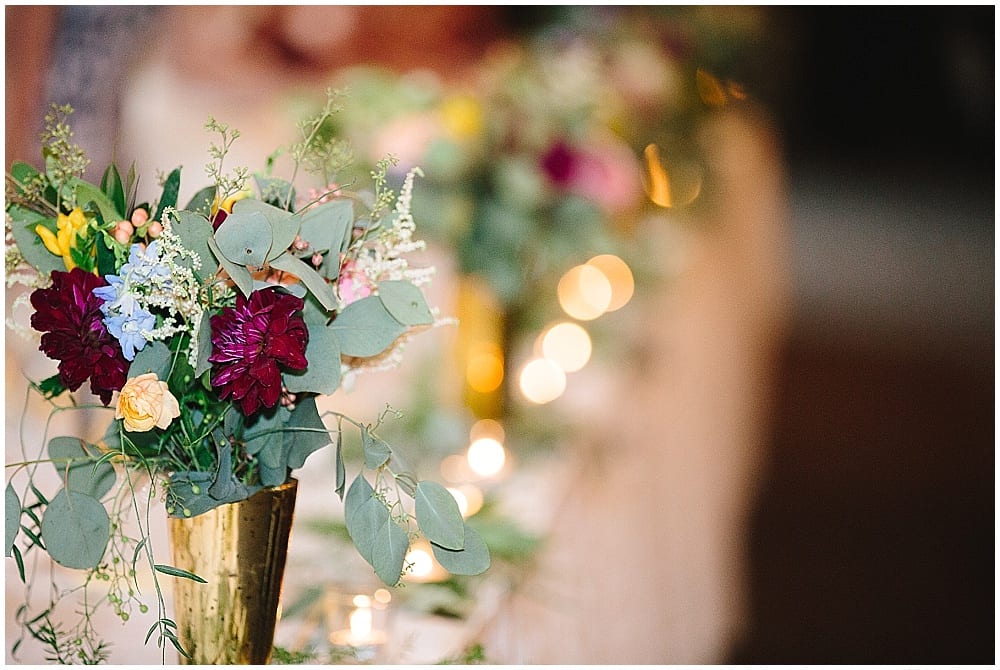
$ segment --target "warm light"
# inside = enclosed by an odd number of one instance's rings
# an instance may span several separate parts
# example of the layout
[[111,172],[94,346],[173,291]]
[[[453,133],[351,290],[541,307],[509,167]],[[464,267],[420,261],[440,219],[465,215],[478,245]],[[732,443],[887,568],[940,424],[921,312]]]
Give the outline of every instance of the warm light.
[[717,107],[723,106],[727,103],[728,99],[725,89],[720,81],[713,75],[699,67],[696,72],[696,86],[699,96],[706,105]]
[[560,280],[557,289],[558,298],[561,307],[571,317],[581,320],[592,320],[604,313],[610,304],[612,296],[612,287],[607,277],[598,269],[589,265],[578,265],[566,272]]
[[644,151],[644,162],[643,181],[649,198],[656,204],[665,208],[677,207],[689,204],[700,196],[702,180],[700,171],[696,166],[678,161],[668,164],[660,154],[660,148],[655,144],[649,144]]
[[476,514],[482,507],[484,501],[484,497],[482,491],[476,487],[470,484],[459,486],[458,491],[463,495],[466,501],[466,507],[462,512],[463,518],[468,518]]
[[458,506],[461,516],[465,519],[468,515],[468,507],[469,509],[468,501],[464,493],[459,489],[448,487],[447,490],[455,500]]
[[610,312],[619,309],[629,302],[634,292],[634,277],[629,267],[620,257],[610,254],[602,254],[590,259],[586,264],[600,270],[608,280],[612,289],[612,297],[606,311]]
[[460,482],[468,480],[472,475],[467,458],[461,455],[454,454],[446,457],[441,461],[440,470],[442,475],[446,481],[453,482]]
[[564,392],[566,385],[565,372],[556,363],[544,358],[537,358],[528,362],[521,371],[520,380],[520,388],[524,396],[530,401],[537,404],[543,404],[556,399]]
[[502,353],[499,347],[490,343],[482,343],[475,347],[469,358],[466,369],[466,378],[469,385],[473,390],[482,393],[488,393],[498,388],[502,382],[504,374]]
[[580,325],[570,322],[562,322],[551,327],[543,334],[541,347],[544,357],[554,362],[565,372],[574,372],[583,368],[589,360],[592,349],[591,340],[587,332]]
[[502,444],[505,438],[505,432],[502,425],[497,421],[493,419],[481,419],[471,426],[469,434],[471,442],[483,437],[489,437],[494,439]]
[[392,597],[391,593],[388,589],[380,588],[375,591],[374,596],[375,601],[383,605],[387,604],[391,601]]
[[476,474],[482,477],[490,477],[500,472],[506,459],[504,447],[496,440],[491,438],[479,438],[470,445],[467,452],[467,458],[469,466]]
[[430,577],[434,571],[434,560],[429,552],[421,548],[413,548],[407,553],[405,561],[410,565],[408,575],[412,577],[416,582]]

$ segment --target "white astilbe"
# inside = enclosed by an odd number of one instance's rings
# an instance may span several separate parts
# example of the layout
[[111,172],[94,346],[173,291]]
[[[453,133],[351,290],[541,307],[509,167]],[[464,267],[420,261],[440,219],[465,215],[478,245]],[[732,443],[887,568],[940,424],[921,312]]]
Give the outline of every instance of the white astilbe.
[[393,212],[392,225],[382,230],[371,244],[363,249],[356,261],[356,270],[362,272],[373,283],[388,280],[404,280],[419,286],[427,284],[434,273],[434,268],[411,268],[404,254],[425,250],[427,244],[422,240],[414,240],[415,224],[411,211],[412,197],[415,175],[424,176],[420,168],[416,167],[407,173]]
[[204,307],[199,299],[201,286],[194,273],[202,266],[197,253],[183,246],[180,239],[172,229],[171,220],[172,210],[168,210],[163,217],[163,232],[157,240],[157,265],[168,270],[165,274],[150,272],[147,287],[137,298],[140,304],[147,309],[154,307],[165,309],[174,316],[167,316],[160,326],[142,334],[150,340],[165,340],[180,332],[187,332],[191,337],[188,349],[188,360],[193,367],[197,365],[199,344],[198,338],[201,322],[204,316]]

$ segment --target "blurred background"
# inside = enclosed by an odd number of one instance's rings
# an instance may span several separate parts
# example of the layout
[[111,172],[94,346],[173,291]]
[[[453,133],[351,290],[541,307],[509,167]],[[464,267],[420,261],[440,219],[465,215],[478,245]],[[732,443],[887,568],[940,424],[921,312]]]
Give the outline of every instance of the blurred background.
[[[206,112],[243,130],[249,144],[244,162],[256,167],[309,100],[301,90],[346,82],[368,105],[335,131],[354,136],[362,169],[372,132],[363,118],[394,129],[379,146],[421,159],[428,178],[424,213],[439,270],[434,297],[464,324],[381,381],[369,376],[338,403],[376,413],[389,389],[395,406],[413,409],[398,438],[423,449],[421,465],[432,468],[465,451],[484,418],[503,424],[500,468],[471,482],[486,499],[480,528],[492,532],[495,568],[487,580],[412,583],[398,599],[397,637],[418,636],[382,662],[601,663],[990,663],[994,656],[994,563],[994,27],[995,7],[688,7],[632,13],[616,8],[7,7],[5,162],[36,159],[41,119],[50,100],[73,104],[77,138],[100,171],[108,160],[167,170],[179,163],[199,175]],[[321,501],[302,500],[281,645],[301,649],[316,596],[307,584],[354,563],[335,547],[339,528]],[[594,348],[586,368],[563,376],[563,392],[537,403],[519,382],[535,341],[556,319],[586,325]],[[628,261],[635,295],[598,318],[560,312],[554,287],[566,270],[600,253]],[[451,143],[428,155],[426,112],[446,103],[460,121],[540,129],[544,151],[534,172],[519,171],[533,145]],[[39,354],[7,332],[8,445],[19,400],[16,377],[44,367]],[[546,252],[551,277],[490,264],[509,241],[498,229]],[[503,381],[479,383],[463,373],[477,336],[494,338]],[[566,166],[592,146],[604,159],[596,193],[564,179]],[[559,207],[518,210],[540,182],[562,194]],[[7,566],[7,641],[18,634],[9,613],[22,596],[16,573]],[[316,455],[301,478],[322,488],[324,462]],[[636,168],[618,180],[611,157],[623,152]],[[474,222],[468,232],[443,224],[449,211]],[[119,641],[128,662],[157,662]],[[611,130],[593,144],[592,117]],[[501,196],[502,217],[479,205]],[[420,63],[425,74],[397,79]],[[507,170],[465,173],[470,165]],[[455,102],[478,101],[475,115]],[[618,110],[597,103],[624,100]]]

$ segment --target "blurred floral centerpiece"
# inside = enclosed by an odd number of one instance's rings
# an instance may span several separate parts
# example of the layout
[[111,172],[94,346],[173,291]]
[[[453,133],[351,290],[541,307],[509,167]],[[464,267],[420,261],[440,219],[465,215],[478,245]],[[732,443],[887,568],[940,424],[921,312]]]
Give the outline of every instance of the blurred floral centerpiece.
[[[489,566],[489,553],[475,531],[465,525],[452,496],[441,486],[406,471],[374,425],[317,409],[316,396],[333,394],[348,375],[398,364],[403,343],[412,335],[443,323],[422,292],[434,268],[411,267],[406,254],[421,249],[411,209],[416,168],[408,170],[398,194],[386,185],[391,156],[373,166],[370,190],[350,191],[331,185],[350,157],[347,144],[320,132],[336,111],[330,93],[323,111],[299,124],[302,139],[289,148],[295,171],[287,181],[266,171],[251,176],[246,168],[223,169],[224,160],[239,132],[211,119],[205,128],[219,139],[209,144],[208,185],[179,208],[180,168],[164,176],[158,201],[138,201],[138,177],[109,165],[99,185],[82,179],[88,159],[72,141],[68,107],[52,106],[43,135],[43,170],[15,162],[6,179],[7,280],[30,285],[31,327],[41,333],[39,350],[59,364],[57,374],[30,385],[58,411],[106,409],[112,415],[103,439],[95,443],[69,436],[44,437],[41,444],[21,444],[22,458],[7,466],[5,554],[13,557],[29,587],[36,574],[25,570],[26,554],[45,550],[57,564],[85,571],[81,622],[72,630],[56,630],[55,602],[41,612],[21,610],[17,615],[25,630],[48,646],[53,659],[70,662],[105,659],[107,650],[90,623],[93,607],[109,603],[123,620],[135,609],[146,611],[135,572],[146,565],[155,583],[159,616],[150,630],[198,662],[248,661],[234,656],[208,657],[197,647],[199,621],[179,626],[165,609],[159,580],[167,577],[200,589],[201,575],[153,555],[144,509],[159,496],[172,520],[171,531],[296,483],[292,475],[314,451],[332,445],[337,452],[330,487],[344,502],[347,527],[359,552],[388,586],[400,581],[408,545],[421,532],[431,542],[440,563],[457,574],[477,574]],[[349,486],[340,445],[345,425],[360,431],[364,467]],[[61,486],[43,492],[36,483],[39,468],[56,468]],[[121,518],[135,513],[140,537],[125,534]],[[99,403],[78,402],[75,394],[86,382]],[[316,181],[306,196],[296,186],[300,172]],[[85,595],[99,586],[109,589],[104,596]],[[248,552],[246,537],[232,554]],[[137,478],[147,476],[154,486],[140,487]],[[227,538],[210,536],[209,544],[222,544]]]

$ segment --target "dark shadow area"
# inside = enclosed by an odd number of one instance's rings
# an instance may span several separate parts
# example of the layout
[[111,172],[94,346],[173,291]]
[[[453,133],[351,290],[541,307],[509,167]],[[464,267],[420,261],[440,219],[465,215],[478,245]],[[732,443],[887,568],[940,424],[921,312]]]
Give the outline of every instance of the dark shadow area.
[[777,410],[764,481],[750,525],[750,613],[745,641],[731,653],[730,663],[988,664],[994,662],[995,487],[994,256],[994,7],[856,7],[815,9],[775,9],[793,37],[795,73],[774,107],[788,156],[795,295],[791,329],[781,357]]

